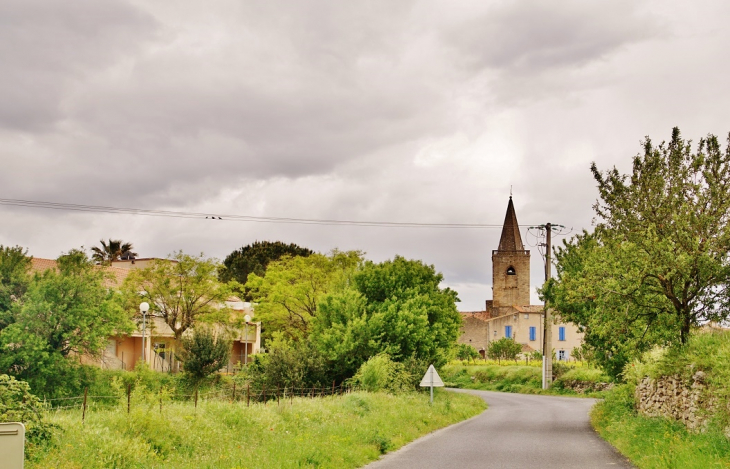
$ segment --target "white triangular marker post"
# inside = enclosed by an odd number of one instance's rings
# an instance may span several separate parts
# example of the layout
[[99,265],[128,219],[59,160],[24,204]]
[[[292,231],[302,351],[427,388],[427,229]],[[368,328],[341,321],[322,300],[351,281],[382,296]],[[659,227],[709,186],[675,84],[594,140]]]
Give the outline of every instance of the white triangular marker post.
[[433,387],[444,387],[444,383],[440,377],[432,364],[431,364],[428,369],[426,373],[422,379],[420,385],[422,387],[430,387],[430,403],[433,404]]

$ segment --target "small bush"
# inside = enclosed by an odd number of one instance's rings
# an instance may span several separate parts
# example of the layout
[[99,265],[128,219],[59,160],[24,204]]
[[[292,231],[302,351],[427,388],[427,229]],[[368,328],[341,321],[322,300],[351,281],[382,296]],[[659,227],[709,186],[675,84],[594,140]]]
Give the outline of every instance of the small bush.
[[17,380],[3,373],[0,377],[0,422],[22,422],[26,427],[26,438],[30,444],[27,449],[31,455],[35,445],[45,444],[51,440],[54,426],[43,419],[43,405],[38,397],[30,393],[30,387],[26,382]]
[[362,365],[356,374],[352,379],[353,383],[357,384],[363,389],[370,392],[385,391],[393,393],[398,393],[413,390],[412,382],[413,378],[402,363],[395,362],[386,354],[378,354],[370,359]]

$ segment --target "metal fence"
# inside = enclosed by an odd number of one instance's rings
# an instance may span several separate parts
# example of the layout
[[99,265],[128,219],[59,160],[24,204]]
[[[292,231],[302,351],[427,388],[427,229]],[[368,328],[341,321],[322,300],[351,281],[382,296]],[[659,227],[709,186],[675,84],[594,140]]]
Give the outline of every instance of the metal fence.
[[82,424],[91,407],[107,409],[117,405],[126,404],[126,411],[128,415],[136,405],[150,407],[150,398],[154,397],[161,414],[165,405],[175,402],[190,402],[196,410],[200,402],[208,401],[227,402],[240,405],[244,403],[247,408],[253,405],[271,405],[275,402],[278,407],[284,404],[294,405],[294,397],[313,399],[341,395],[360,390],[357,386],[343,384],[337,385],[333,382],[331,386],[295,387],[284,386],[255,388],[248,384],[244,386],[237,386],[235,382],[231,389],[222,389],[205,392],[195,391],[189,394],[179,393],[173,393],[163,388],[147,394],[147,399],[144,404],[136,403],[133,398],[134,389],[131,384],[127,385],[124,393],[115,395],[88,395],[88,388],[84,389],[84,394],[80,396],[46,399],[44,408],[46,412],[55,412],[72,409],[80,409]]

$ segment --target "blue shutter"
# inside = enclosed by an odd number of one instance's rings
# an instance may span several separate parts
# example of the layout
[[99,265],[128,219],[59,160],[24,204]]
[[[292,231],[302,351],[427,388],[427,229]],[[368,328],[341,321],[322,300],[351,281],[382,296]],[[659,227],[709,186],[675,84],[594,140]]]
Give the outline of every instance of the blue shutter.
[[561,341],[565,341],[565,327],[561,326],[560,328],[559,326],[559,340]]
[[505,326],[505,337],[507,338],[511,338],[512,336],[512,326]]
[[531,341],[535,341],[536,339],[536,327],[532,326],[529,329],[529,340]]

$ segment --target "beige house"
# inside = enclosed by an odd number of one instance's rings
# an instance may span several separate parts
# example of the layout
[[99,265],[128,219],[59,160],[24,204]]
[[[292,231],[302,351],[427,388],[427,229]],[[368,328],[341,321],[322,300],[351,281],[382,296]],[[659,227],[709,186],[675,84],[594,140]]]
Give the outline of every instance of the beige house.
[[[544,305],[530,305],[530,250],[525,250],[521,237],[513,203],[510,197],[499,245],[492,253],[493,299],[486,301],[485,311],[461,312],[463,322],[460,343],[470,344],[483,355],[491,342],[505,337],[512,338],[518,343],[522,344],[524,353],[543,349],[544,329]],[[552,347],[557,360],[570,360],[573,348],[581,346],[583,337],[574,324],[559,322],[559,313],[552,314],[558,321],[551,326]]]
[[[81,361],[86,364],[96,364],[103,368],[132,370],[142,359],[155,371],[175,372],[181,370],[181,365],[171,352],[174,348],[174,333],[162,318],[148,314],[145,321],[138,321],[137,329],[128,335],[113,336],[108,339],[108,345],[100,358],[82,357]],[[228,330],[228,334],[233,334],[231,356],[225,371],[231,371],[241,363],[251,360],[251,356],[260,352],[261,336],[261,323],[252,319],[242,330]],[[145,258],[120,261],[114,261],[110,267],[101,267],[113,275],[109,287],[114,288],[119,287],[132,269],[148,267],[157,258]],[[245,302],[236,297],[231,297],[225,302],[225,306],[232,310],[232,314],[242,318],[246,316],[255,317],[254,309],[251,303]],[[32,258],[31,271],[38,272],[57,268],[56,260]]]

